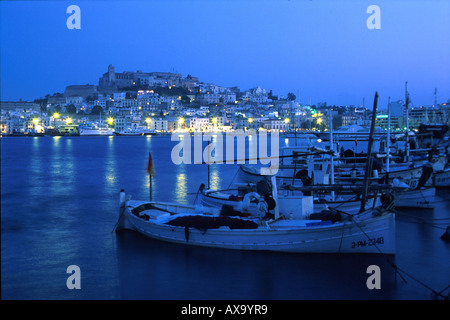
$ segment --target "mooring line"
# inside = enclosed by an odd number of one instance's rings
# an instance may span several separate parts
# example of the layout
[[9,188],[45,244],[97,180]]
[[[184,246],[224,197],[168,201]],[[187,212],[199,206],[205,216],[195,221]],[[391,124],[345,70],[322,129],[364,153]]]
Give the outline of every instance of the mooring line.
[[[387,257],[377,245],[378,244],[374,243],[374,246],[378,251],[394,269],[396,274],[398,274],[402,279],[405,283],[407,283],[406,279],[403,277],[402,273],[418,283],[429,290],[430,290],[432,295],[438,297],[442,297],[442,298],[447,300],[448,299],[450,294],[446,296],[443,295],[443,293],[450,285],[438,292],[432,288],[416,278],[404,270],[400,268]],[[356,225],[367,238],[369,240],[371,239],[358,223],[354,220],[354,216],[350,214],[346,213],[350,216],[350,220]]]

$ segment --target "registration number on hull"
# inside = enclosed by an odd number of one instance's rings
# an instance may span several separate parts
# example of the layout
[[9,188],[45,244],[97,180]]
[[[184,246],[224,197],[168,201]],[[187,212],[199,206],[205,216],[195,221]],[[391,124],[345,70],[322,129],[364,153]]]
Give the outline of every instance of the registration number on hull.
[[384,244],[384,237],[377,237],[379,238],[375,238],[360,240],[352,242],[352,248],[358,248],[362,247],[379,245]]

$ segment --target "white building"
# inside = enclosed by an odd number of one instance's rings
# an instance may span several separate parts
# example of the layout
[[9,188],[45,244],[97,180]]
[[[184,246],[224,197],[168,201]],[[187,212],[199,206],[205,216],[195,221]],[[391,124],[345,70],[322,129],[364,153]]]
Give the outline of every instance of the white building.
[[197,100],[200,104],[205,105],[212,104],[225,103],[235,102],[236,100],[236,93],[227,92],[225,93],[206,93],[197,95]]
[[264,129],[272,131],[285,131],[287,128],[287,123],[283,120],[268,120],[264,122]]
[[121,115],[123,116],[116,117],[114,120],[114,130],[117,132],[121,132],[127,130],[134,130],[140,127],[140,117],[134,117],[131,115]]
[[160,118],[158,119],[152,119],[147,123],[147,127],[151,130],[154,130],[158,132],[164,131],[164,132],[168,131],[168,120],[164,120]]
[[191,131],[197,132],[201,132],[208,131],[208,127],[210,122],[209,118],[204,118],[194,117],[192,118],[191,118],[186,121]]

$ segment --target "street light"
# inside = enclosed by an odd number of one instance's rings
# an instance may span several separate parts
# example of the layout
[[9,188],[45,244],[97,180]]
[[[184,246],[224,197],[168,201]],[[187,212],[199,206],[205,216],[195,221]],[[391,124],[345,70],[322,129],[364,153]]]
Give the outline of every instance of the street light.
[[53,115],[54,119],[58,119],[60,117],[59,113],[55,112]]
[[114,118],[110,117],[107,119],[107,123],[110,125],[113,125],[114,123]]
[[321,125],[323,121],[323,119],[321,118],[317,118],[317,123],[319,126],[319,131],[321,129]]

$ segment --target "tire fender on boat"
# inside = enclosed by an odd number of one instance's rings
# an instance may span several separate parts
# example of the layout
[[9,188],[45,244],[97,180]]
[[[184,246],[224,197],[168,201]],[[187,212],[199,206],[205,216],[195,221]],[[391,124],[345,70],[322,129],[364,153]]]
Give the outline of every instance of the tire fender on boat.
[[258,193],[254,192],[250,192],[245,195],[243,200],[241,203],[241,208],[238,208],[245,211],[249,209],[248,208],[250,204],[251,200],[255,199],[259,201],[259,200],[261,197]]

